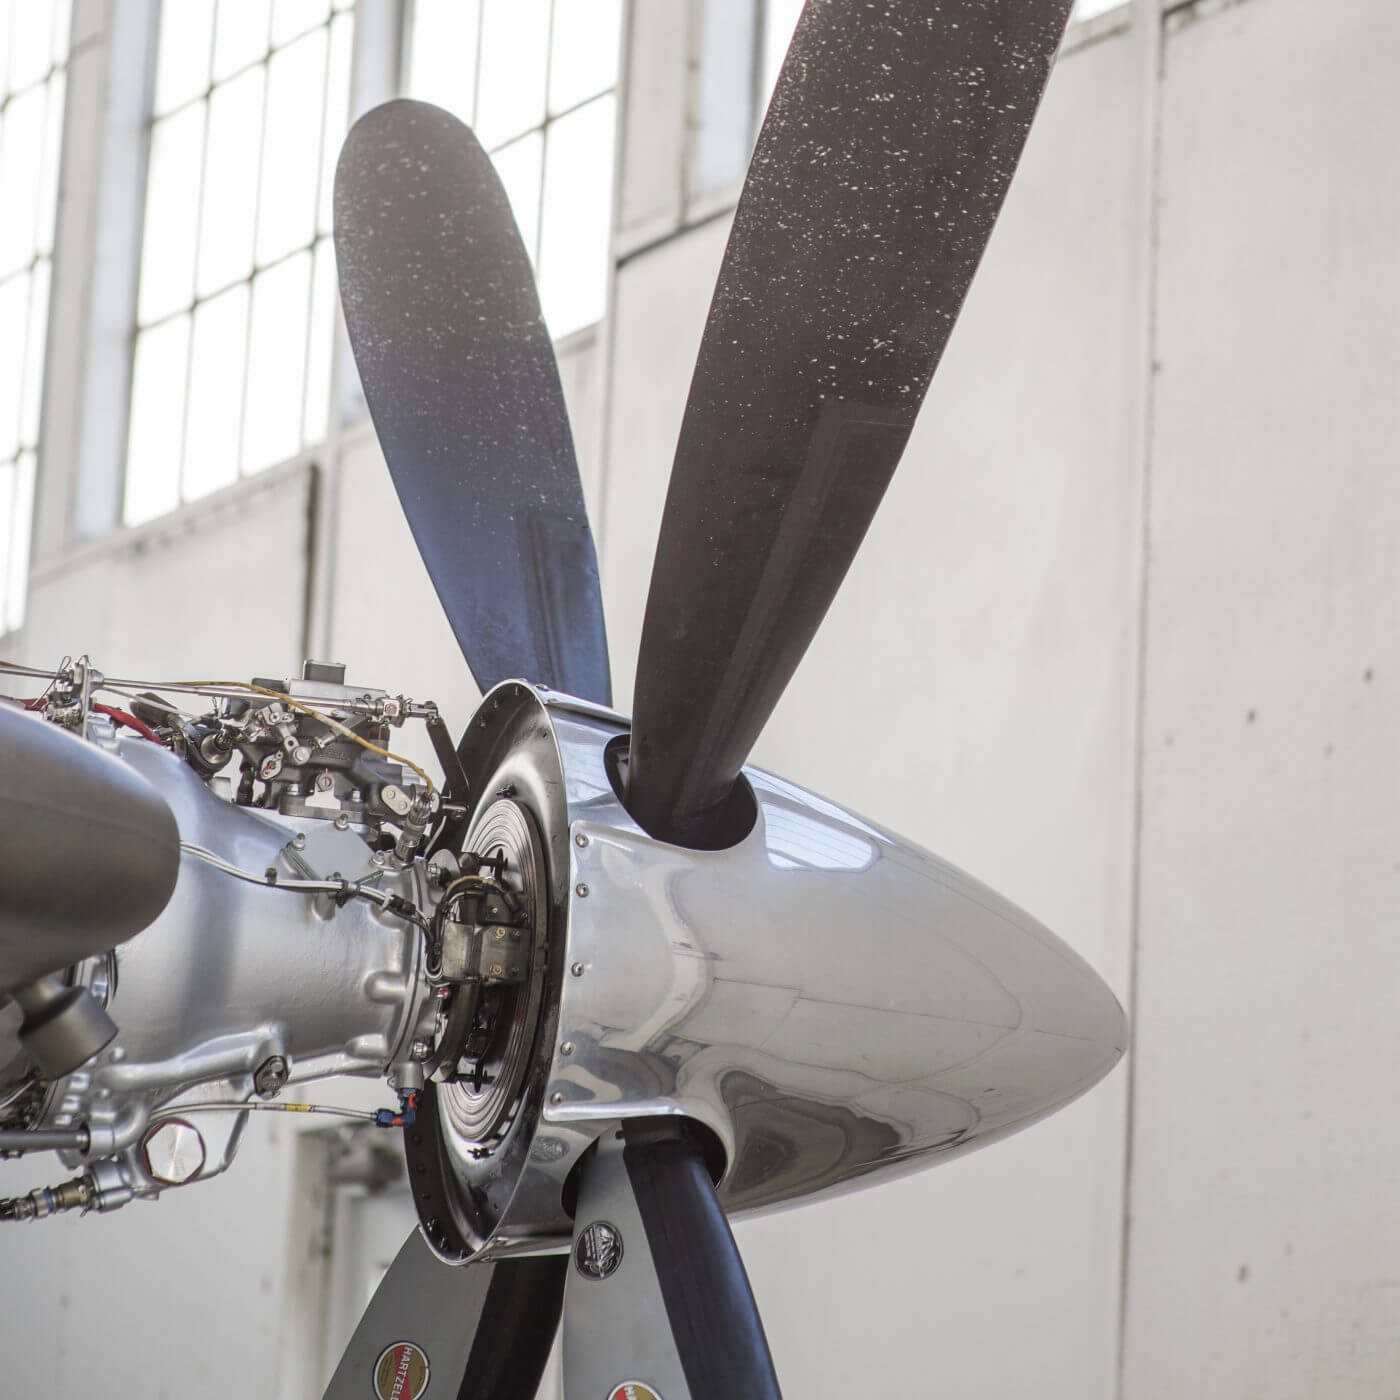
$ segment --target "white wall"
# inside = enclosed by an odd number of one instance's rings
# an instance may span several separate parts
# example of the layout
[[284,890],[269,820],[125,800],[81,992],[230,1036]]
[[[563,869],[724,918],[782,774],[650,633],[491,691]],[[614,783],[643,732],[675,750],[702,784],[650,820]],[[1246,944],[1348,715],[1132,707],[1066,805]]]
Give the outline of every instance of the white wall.
[[[1143,2],[1136,30],[1109,16],[1061,60],[1007,209],[900,472],[851,576],[759,749],[758,760],[902,830],[1002,890],[1061,932],[1134,1004],[1136,1059],[1083,1101],[1015,1139],[915,1178],[737,1228],[788,1395],[883,1393],[1064,1397],[1376,1397],[1400,1371],[1395,1295],[1394,1130],[1388,1127],[1400,818],[1395,795],[1400,475],[1396,475],[1400,189],[1391,169],[1400,111],[1391,69],[1400,16],[1388,0],[1210,0],[1178,11],[1159,36]],[[4,648],[35,662],[85,648],[111,672],[252,674],[296,665],[304,634],[366,681],[437,699],[461,727],[475,695],[397,509],[377,448],[361,426],[322,453],[316,521],[308,522],[305,463],[112,543],[40,550],[25,633]],[[305,1303],[306,1187],[285,1140],[261,1128],[225,1180],[106,1221],[52,1221],[0,1241],[0,1343],[57,1396],[149,1391],[155,1346],[172,1396],[299,1392],[285,1340]],[[636,0],[631,34],[635,105],[626,118],[613,314],[597,336],[572,346],[562,366],[600,548],[617,694],[626,703],[657,522],[691,365],[727,230],[721,200],[686,210],[687,75],[697,30],[676,0]],[[303,619],[308,524],[315,525],[311,617]]]

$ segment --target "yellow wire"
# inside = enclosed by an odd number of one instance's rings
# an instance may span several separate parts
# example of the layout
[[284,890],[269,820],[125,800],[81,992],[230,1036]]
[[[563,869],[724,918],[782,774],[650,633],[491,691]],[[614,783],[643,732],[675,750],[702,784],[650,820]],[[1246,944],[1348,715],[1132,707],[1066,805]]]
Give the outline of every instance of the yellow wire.
[[437,789],[425,770],[411,760],[373,743],[323,712],[282,692],[241,681],[187,681],[177,683],[192,689],[216,688],[244,690],[276,699],[315,718],[368,751],[407,767],[422,779],[430,797]]

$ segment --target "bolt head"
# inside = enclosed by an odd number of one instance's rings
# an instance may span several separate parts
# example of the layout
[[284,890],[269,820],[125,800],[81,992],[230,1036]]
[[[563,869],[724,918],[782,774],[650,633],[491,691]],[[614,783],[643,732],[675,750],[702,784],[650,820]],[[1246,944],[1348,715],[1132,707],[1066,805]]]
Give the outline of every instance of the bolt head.
[[579,832],[574,838],[576,846],[583,848],[587,847],[589,843],[589,839],[587,835]]
[[142,1145],[146,1168],[154,1180],[168,1185],[182,1185],[197,1176],[205,1164],[206,1152],[202,1137],[193,1125],[181,1119],[168,1119],[153,1126],[147,1131]]
[[255,1071],[254,1080],[254,1088],[259,1097],[270,1098],[276,1095],[285,1084],[289,1076],[288,1063],[282,1055],[268,1057]]
[[579,898],[587,898],[590,892],[589,887],[586,883],[580,882],[576,887],[576,893]]
[[348,828],[349,824],[349,817],[344,813],[340,813],[335,817],[333,825],[337,829],[344,830]]

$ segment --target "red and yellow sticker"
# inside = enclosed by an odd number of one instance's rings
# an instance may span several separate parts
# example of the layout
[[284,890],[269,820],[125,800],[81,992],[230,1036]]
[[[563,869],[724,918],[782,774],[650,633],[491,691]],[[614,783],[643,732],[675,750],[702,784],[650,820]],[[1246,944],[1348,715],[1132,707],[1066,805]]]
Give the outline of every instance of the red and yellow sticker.
[[399,1341],[386,1348],[376,1362],[373,1373],[374,1391],[379,1400],[419,1400],[426,1389],[430,1374],[428,1359],[421,1348],[409,1341]]
[[628,1381],[620,1384],[609,1393],[608,1400],[662,1400],[661,1396],[652,1388],[644,1382],[636,1381]]

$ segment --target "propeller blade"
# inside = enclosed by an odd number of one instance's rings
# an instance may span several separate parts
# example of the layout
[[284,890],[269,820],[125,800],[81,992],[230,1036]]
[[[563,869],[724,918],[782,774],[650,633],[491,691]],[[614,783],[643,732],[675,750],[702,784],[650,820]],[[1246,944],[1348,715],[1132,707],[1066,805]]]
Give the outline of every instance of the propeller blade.
[[349,132],[337,167],[334,202],[335,243],[346,323],[368,405],[405,514],[454,633],[482,692],[506,678],[519,677],[610,705],[608,658],[596,559],[554,353],[541,315],[531,269],[500,179],[471,131],[449,114],[426,103],[397,99],[367,113]]
[[566,1261],[558,1255],[450,1266],[440,1261],[416,1229],[408,1238],[369,1303],[324,1394],[323,1400],[359,1400],[366,1395],[421,1395],[430,1377],[435,1380],[432,1396],[534,1396],[559,1325]]
[[178,877],[180,854],[177,824],[165,799],[134,768],[58,726],[8,704],[0,703],[0,992],[13,991],[89,957],[104,953],[146,928],[165,909]]
[[654,1397],[670,1400],[781,1400],[760,1318],[735,1243],[700,1155],[671,1120],[628,1122],[623,1143],[613,1136],[603,1140],[581,1173],[572,1259],[564,1292],[564,1400],[629,1400]]
[[828,609],[895,469],[999,212],[1052,64],[1073,0],[975,0],[931,6],[923,0],[812,0],[799,21],[752,160],[706,325],[676,453],[645,614],[637,676],[627,783],[628,810],[651,835],[690,846],[727,844],[726,813],[742,765]]

